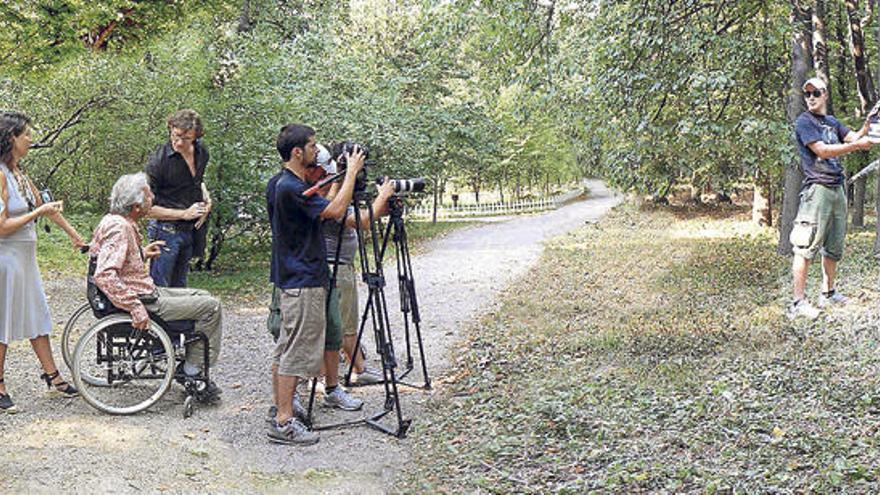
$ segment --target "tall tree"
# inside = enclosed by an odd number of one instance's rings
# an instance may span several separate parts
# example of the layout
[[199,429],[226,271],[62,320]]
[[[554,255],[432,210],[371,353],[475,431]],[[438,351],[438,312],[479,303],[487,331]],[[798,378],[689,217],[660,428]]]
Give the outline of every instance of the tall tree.
[[825,0],[815,0],[812,13],[812,42],[813,64],[817,76],[829,86],[827,108],[829,113],[833,114],[830,68],[828,52],[828,48],[826,40]]
[[[858,103],[856,110],[856,118],[864,117],[876,98],[871,75],[868,69],[868,61],[865,46],[864,28],[871,22],[873,0],[867,0],[867,9],[868,14],[862,17],[859,8],[859,0],[845,0],[850,37],[849,44],[854,66],[854,73],[857,85]],[[864,226],[864,206],[867,177],[863,176],[854,183],[852,214],[852,222],[854,226],[860,227]],[[861,167],[868,163],[868,152],[859,152],[854,155]]]
[[[812,17],[810,5],[802,0],[791,0],[791,64],[789,93],[786,104],[786,113],[792,128],[797,118],[806,108],[800,90],[807,78],[809,69],[813,64],[811,49]],[[799,194],[803,179],[798,156],[793,155],[787,164],[785,170],[782,211],[778,226],[780,235],[776,251],[781,255],[791,255],[792,247],[789,237],[799,204]],[[792,129],[791,135],[792,145],[796,147],[796,139]]]

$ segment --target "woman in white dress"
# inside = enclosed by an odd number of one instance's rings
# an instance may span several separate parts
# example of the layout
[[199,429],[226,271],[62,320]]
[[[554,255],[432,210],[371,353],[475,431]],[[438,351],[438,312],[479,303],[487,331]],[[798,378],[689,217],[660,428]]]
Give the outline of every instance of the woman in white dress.
[[62,216],[63,205],[61,201],[43,203],[39,193],[18,163],[28,152],[32,142],[30,121],[24,114],[3,111],[0,115],[0,412],[15,413],[15,406],[4,384],[5,360],[8,344],[16,340],[29,339],[44,371],[41,377],[50,389],[64,396],[72,397],[79,394],[74,387],[63,380],[54,361],[48,336],[52,326],[45,294],[36,260],[36,230],[34,224],[37,217],[47,217],[63,229],[76,247],[85,246],[84,242],[72,226]]

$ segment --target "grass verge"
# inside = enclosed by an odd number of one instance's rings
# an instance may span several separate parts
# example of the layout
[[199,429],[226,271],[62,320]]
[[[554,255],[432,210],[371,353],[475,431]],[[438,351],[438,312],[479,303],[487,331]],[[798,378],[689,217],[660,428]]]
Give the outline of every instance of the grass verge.
[[[851,233],[838,287],[853,298],[853,305],[827,313],[818,322],[787,322],[782,309],[788,298],[789,260],[775,255],[776,231],[750,226],[742,209],[708,215],[680,209],[641,210],[625,204],[600,222],[550,242],[541,263],[506,293],[500,308],[473,327],[454,354],[454,366],[411,434],[415,461],[399,482],[400,491],[440,493],[636,493],[877,492],[880,487],[880,403],[876,263],[870,256],[873,228]],[[816,294],[819,270],[813,266],[808,288]]]

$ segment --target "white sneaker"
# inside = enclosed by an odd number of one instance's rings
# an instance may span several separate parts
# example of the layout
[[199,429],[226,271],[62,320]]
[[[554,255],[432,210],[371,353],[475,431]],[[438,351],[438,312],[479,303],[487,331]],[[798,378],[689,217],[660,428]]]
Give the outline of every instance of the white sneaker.
[[332,392],[324,395],[324,406],[341,409],[347,411],[355,411],[360,409],[363,405],[363,401],[350,395],[339,386],[337,386]]
[[834,291],[831,296],[825,296],[824,294],[820,294],[818,301],[818,306],[822,308],[830,306],[844,306],[849,302],[849,298],[848,298],[837,291]]
[[801,299],[790,304],[785,312],[788,319],[793,320],[799,317],[805,317],[810,320],[815,320],[821,314],[820,310],[816,308],[805,299]]

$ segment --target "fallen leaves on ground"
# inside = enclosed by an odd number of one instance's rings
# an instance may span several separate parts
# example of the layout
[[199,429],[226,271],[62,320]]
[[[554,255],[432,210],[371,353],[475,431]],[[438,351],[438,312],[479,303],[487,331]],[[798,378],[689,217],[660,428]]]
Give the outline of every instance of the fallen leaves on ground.
[[[790,288],[789,260],[775,255],[776,230],[751,227],[740,210],[730,209],[722,215],[685,214],[665,208],[644,211],[626,204],[598,223],[550,242],[541,263],[505,294],[503,307],[471,328],[454,353],[456,364],[444,393],[434,397],[419,434],[412,437],[416,461],[401,481],[401,491],[518,493],[649,492],[738,493],[769,492],[876,492],[880,487],[880,444],[876,425],[880,419],[880,326],[878,321],[877,264],[870,257],[872,238],[857,232],[848,238],[847,257],[840,265],[838,289],[855,297],[852,306],[829,312],[816,322],[788,322],[782,314]],[[813,295],[818,290],[818,270],[814,266],[808,286]]]

